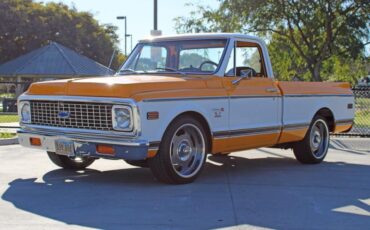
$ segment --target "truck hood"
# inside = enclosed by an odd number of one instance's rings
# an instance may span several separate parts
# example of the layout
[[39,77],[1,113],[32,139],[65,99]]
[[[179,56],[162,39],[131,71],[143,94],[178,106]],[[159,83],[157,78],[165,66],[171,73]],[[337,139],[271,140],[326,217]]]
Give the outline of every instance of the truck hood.
[[26,94],[31,95],[55,95],[78,96],[105,97],[128,98],[133,98],[135,95],[152,92],[167,91],[203,89],[207,86],[206,82],[204,78],[188,77],[176,77],[152,75],[128,75],[124,76],[98,77],[83,79],[75,79],[61,80],[42,82],[32,84]]

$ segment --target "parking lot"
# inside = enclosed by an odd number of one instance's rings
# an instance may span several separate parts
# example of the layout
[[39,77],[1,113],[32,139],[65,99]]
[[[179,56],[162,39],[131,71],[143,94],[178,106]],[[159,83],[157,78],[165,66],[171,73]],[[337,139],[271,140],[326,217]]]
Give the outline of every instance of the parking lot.
[[135,168],[121,161],[98,160],[88,170],[75,172],[64,171],[54,166],[48,159],[45,152],[23,148],[17,145],[0,147],[0,229],[78,229],[87,228],[110,229],[210,229],[236,228],[309,229],[370,229],[370,152],[366,151],[330,149],[329,154],[325,162],[319,165],[302,165],[296,162],[290,150],[262,149],[235,153],[227,157],[218,157],[210,156],[201,177],[193,184],[177,186],[156,183],[148,169]]

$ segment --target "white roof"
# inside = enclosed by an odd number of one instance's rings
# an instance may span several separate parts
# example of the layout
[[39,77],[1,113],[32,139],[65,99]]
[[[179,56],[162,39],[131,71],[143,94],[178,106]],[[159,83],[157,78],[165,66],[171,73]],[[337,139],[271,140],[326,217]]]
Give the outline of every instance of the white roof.
[[179,34],[175,35],[157,36],[153,36],[147,37],[139,41],[142,42],[162,41],[177,40],[182,40],[201,39],[205,39],[222,38],[226,39],[233,38],[239,38],[257,41],[263,43],[265,42],[261,39],[255,36],[242,34],[238,33],[193,33],[189,34]]

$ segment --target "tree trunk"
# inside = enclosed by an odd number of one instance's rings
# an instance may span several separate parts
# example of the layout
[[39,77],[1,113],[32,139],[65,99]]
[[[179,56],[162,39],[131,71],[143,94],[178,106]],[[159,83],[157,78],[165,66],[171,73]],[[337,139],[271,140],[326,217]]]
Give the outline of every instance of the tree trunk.
[[310,65],[309,69],[311,74],[312,80],[317,82],[321,82],[322,80],[320,73],[321,67],[321,63],[316,63],[312,65]]

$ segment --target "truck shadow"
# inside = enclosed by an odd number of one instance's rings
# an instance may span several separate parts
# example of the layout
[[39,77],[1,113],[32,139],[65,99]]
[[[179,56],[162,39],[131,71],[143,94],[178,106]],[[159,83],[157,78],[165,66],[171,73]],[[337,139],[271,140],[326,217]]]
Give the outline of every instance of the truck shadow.
[[[344,229],[363,228],[370,226],[370,208],[369,204],[370,192],[370,166],[346,164],[341,162],[330,163],[326,162],[319,165],[303,166],[288,158],[269,158],[253,159],[232,156],[228,157],[210,157],[201,177],[193,184],[175,186],[159,184],[153,178],[148,169],[134,168],[101,172],[93,169],[75,172],[60,170],[54,170],[47,173],[41,178],[18,179],[11,182],[2,199],[11,203],[19,209],[68,224],[103,229],[118,229],[127,228],[144,229],[148,228],[167,229],[205,229],[235,226],[253,226],[273,228],[309,228],[313,226],[324,229],[333,228]],[[347,207],[358,207],[353,209]]]

